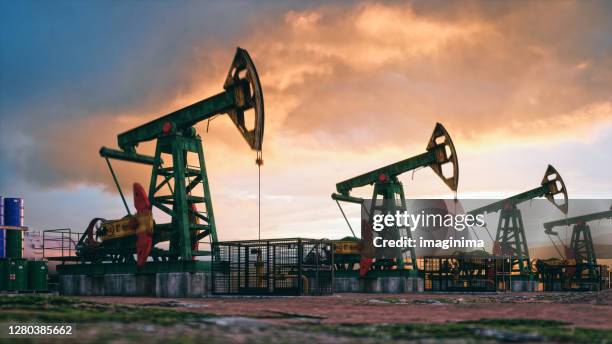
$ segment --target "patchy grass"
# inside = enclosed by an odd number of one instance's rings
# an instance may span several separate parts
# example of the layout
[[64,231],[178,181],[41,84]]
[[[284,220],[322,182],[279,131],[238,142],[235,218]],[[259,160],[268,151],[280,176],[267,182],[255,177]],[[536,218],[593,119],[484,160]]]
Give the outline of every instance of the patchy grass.
[[[312,317],[317,323],[274,324],[258,321],[229,322],[225,325],[217,322],[214,315],[177,310],[172,307],[146,306],[135,306],[97,303],[68,297],[29,295],[0,296],[0,322],[11,321],[74,322],[78,324],[79,342],[96,343],[106,343],[115,341],[119,338],[126,343],[194,343],[202,341],[202,333],[207,333],[206,341],[210,343],[241,341],[248,332],[249,342],[257,343],[302,342],[372,343],[391,340],[413,342],[424,340],[433,340],[437,342],[535,342],[612,343],[612,330],[576,328],[566,323],[554,320],[512,319],[484,319],[472,321],[416,324],[320,324],[320,318],[298,314],[278,312],[270,318],[304,319]],[[401,299],[386,298],[388,303],[405,302]],[[435,302],[448,302],[444,299],[435,299]]]
[[79,300],[75,298],[56,296],[26,295],[16,295],[14,296],[0,296],[0,321],[15,320],[28,321],[37,320],[49,322],[76,322],[80,323],[89,322],[115,321],[122,322],[135,322],[144,321],[156,324],[169,325],[176,323],[196,320],[210,316],[206,314],[179,311],[158,307],[148,307],[112,304],[104,304]]
[[475,321],[455,322],[436,324],[356,324],[322,325],[310,326],[310,330],[320,331],[339,336],[348,336],[358,338],[374,337],[383,340],[455,339],[488,340],[503,342],[548,342],[597,343],[612,343],[612,330],[605,330],[574,328],[565,323],[553,320],[513,319],[483,319]]

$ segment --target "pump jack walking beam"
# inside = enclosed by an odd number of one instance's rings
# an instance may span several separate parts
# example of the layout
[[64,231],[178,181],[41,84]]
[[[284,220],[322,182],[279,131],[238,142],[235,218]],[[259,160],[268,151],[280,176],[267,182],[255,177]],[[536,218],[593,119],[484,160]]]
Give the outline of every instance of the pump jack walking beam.
[[[470,211],[469,214],[484,214],[498,211],[504,208],[511,207],[532,199],[541,197],[545,197],[562,212],[566,214],[568,210],[568,198],[564,183],[560,175],[552,165],[548,165],[545,175],[540,186],[524,192],[477,209]],[[563,195],[563,202],[558,201],[553,197],[556,195]]]
[[[153,165],[153,158],[137,154],[133,154],[138,144],[155,139],[161,135],[172,131],[186,133],[197,123],[211,118],[216,115],[224,113],[228,114],[251,148],[258,151],[262,149],[264,124],[264,113],[263,94],[256,69],[247,51],[237,47],[237,51],[223,86],[225,91],[190,105],[118,135],[117,141],[121,151],[105,148],[101,149],[101,155],[108,157]],[[255,110],[255,118],[254,129],[249,130],[246,126],[244,112],[248,110]],[[242,76],[243,71],[246,75]]]
[[[436,125],[426,149],[426,152],[418,155],[377,169],[349,179],[336,184],[337,194],[333,194],[332,198],[344,201],[357,201],[357,199],[350,199],[350,193],[352,189],[373,184],[379,181],[381,177],[385,177],[394,178],[403,173],[422,167],[431,167],[434,171],[445,183],[451,190],[456,191],[458,186],[459,172],[458,162],[456,158],[456,151],[451,139],[446,130],[440,123],[436,123]],[[443,165],[448,163],[452,164],[452,175],[446,177],[443,173]]]
[[[425,153],[382,167],[336,184],[336,192],[331,195],[333,200],[362,204],[368,216],[367,224],[362,222],[362,257],[360,265],[360,275],[364,276],[372,264],[374,256],[374,249],[371,238],[372,234],[371,226],[374,214],[384,213],[393,213],[397,210],[406,210],[406,203],[402,184],[397,177],[401,174],[422,167],[430,167],[444,182],[451,190],[456,191],[458,186],[459,174],[458,162],[455,147],[447,131],[440,123],[436,123]],[[409,257],[406,256],[407,251],[395,250],[394,257],[385,257],[395,259],[395,266],[399,269],[404,269],[406,264],[410,265],[412,270],[418,270],[415,249],[410,247]],[[374,184],[374,188],[370,208],[365,209],[364,199],[352,196],[351,191],[356,188]],[[388,235],[393,238],[399,237],[399,228],[389,229]],[[405,235],[410,236],[409,229]],[[400,200],[401,204],[397,204],[396,200]]]
[[543,225],[545,229],[547,234],[558,234],[552,230],[556,227],[575,225],[603,219],[612,219],[612,208],[611,210],[605,211],[589,214],[562,219],[548,222]]

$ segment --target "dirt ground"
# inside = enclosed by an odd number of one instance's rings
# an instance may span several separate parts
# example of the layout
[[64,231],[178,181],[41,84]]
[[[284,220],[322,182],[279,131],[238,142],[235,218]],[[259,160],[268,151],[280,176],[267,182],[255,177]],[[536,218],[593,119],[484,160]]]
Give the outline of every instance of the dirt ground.
[[347,293],[315,297],[217,297],[197,299],[168,299],[133,297],[81,297],[80,299],[104,303],[158,306],[193,312],[199,312],[223,316],[252,317],[275,323],[280,322],[305,321],[311,319],[323,324],[342,324],[361,323],[382,324],[441,323],[470,320],[489,319],[530,319],[563,321],[578,327],[600,329],[612,329],[612,289],[598,293],[509,293],[487,294],[351,294]]

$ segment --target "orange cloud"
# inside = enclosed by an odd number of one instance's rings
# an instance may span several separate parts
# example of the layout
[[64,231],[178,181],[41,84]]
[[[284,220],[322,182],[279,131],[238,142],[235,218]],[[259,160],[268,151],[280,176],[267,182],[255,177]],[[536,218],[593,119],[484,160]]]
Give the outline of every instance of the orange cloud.
[[[391,144],[426,129],[436,120],[447,124],[455,133],[475,140],[507,128],[508,138],[528,139],[574,132],[575,127],[591,128],[612,121],[611,98],[608,91],[612,83],[612,55],[588,57],[600,42],[583,20],[569,14],[587,11],[595,26],[607,25],[604,17],[594,15],[589,7],[565,3],[558,6],[523,5],[508,8],[506,14],[491,18],[479,12],[453,18],[419,15],[408,5],[363,4],[341,10],[332,6],[286,13],[283,21],[254,32],[246,41],[260,68],[269,106],[275,116],[272,121],[283,121],[279,129],[300,136],[316,137],[320,141],[349,146],[372,137]],[[578,32],[570,37],[562,33],[574,30]],[[585,47],[582,35],[592,39]],[[567,54],[567,48],[577,49],[574,54]],[[550,33],[551,27],[560,31]]]
[[[565,142],[574,135],[585,137],[612,122],[612,55],[608,38],[600,32],[610,32],[610,21],[599,9],[583,2],[546,4],[520,2],[499,4],[473,3],[466,7],[445,9],[431,5],[389,4],[377,3],[320,5],[304,10],[289,10],[277,18],[252,18],[261,24],[242,34],[239,44],[251,52],[264,87],[266,119],[263,177],[264,216],[276,219],[266,225],[270,233],[283,232],[283,226],[319,216],[335,216],[336,208],[328,199],[337,181],[422,152],[435,122],[443,122],[456,142],[460,157],[470,162],[465,172],[481,174],[461,180],[496,188],[495,173],[509,173],[503,166],[497,169],[479,154],[485,145],[488,149],[546,142]],[[180,69],[181,80],[175,89],[157,90],[154,84],[141,106],[122,113],[111,110],[58,126],[36,129],[34,135],[45,143],[25,157],[34,167],[27,177],[44,185],[95,184],[114,191],[111,177],[97,151],[103,145],[114,147],[116,134],[220,91],[233,51],[209,43],[191,48],[190,64]],[[257,216],[253,202],[258,185],[253,153],[247,147],[229,119],[220,117],[211,122],[195,126],[202,136],[220,227],[235,228]],[[417,172],[419,183],[410,183],[410,195],[448,195],[449,191],[431,172]],[[130,164],[117,163],[117,170],[126,188],[134,181],[148,182],[150,170]],[[144,153],[152,153],[151,144],[142,146]],[[318,227],[342,223],[322,221]],[[536,182],[544,165],[536,167]],[[240,214],[229,214],[240,207]]]

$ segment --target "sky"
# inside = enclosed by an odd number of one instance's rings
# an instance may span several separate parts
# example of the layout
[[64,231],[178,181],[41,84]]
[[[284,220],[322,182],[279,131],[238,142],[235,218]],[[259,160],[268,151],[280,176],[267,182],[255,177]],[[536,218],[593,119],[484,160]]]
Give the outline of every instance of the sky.
[[[125,212],[104,161],[97,154],[101,146],[116,147],[117,134],[219,92],[237,45],[248,50],[259,72],[265,100],[264,166],[261,171],[261,237],[342,237],[350,233],[330,195],[335,189],[335,183],[387,164],[423,153],[436,121],[445,125],[457,148],[460,171],[458,197],[505,197],[538,186],[549,163],[556,167],[566,183],[570,197],[611,199],[612,191],[612,4],[605,1],[506,2],[498,1],[326,2],[172,1],[0,1],[0,196],[25,198],[25,224],[35,230],[67,228],[82,232],[92,217],[120,218]],[[226,116],[195,126],[203,140],[219,237],[224,240],[257,238],[258,173],[254,154]],[[407,197],[450,197],[454,195],[430,169],[423,169],[401,176]],[[117,161],[115,168],[129,197],[132,182],[149,183],[149,168]],[[350,217],[359,217],[359,208],[345,206]],[[367,186],[354,193],[367,198],[372,190]],[[152,153],[152,143],[139,146],[143,153]]]

